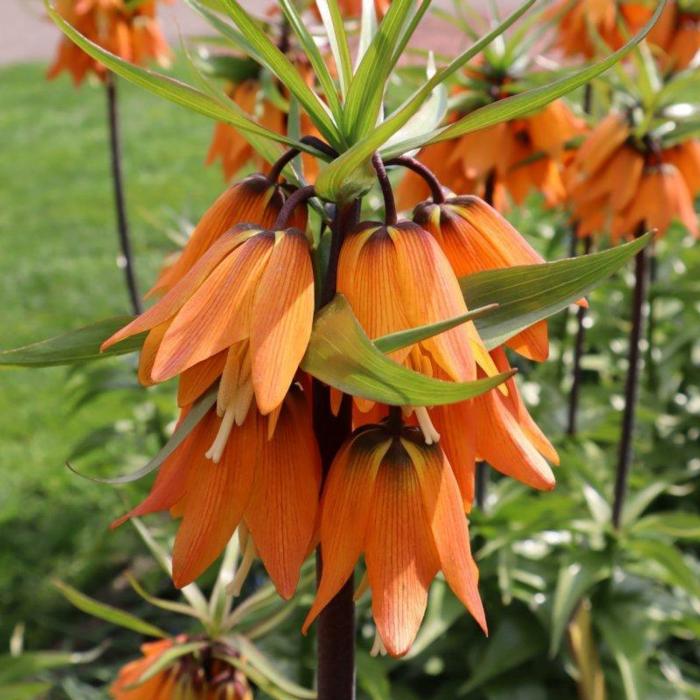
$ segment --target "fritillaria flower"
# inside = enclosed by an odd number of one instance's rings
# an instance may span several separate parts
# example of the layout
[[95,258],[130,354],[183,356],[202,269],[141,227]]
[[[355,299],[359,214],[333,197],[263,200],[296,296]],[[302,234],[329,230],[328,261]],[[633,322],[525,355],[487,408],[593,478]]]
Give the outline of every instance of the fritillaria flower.
[[[156,18],[156,0],[130,4],[124,0],[56,0],[56,10],[85,37],[123,59],[136,64],[143,64],[150,60],[154,60],[163,65],[167,65],[171,55]],[[50,80],[65,70],[71,74],[76,85],[80,84],[88,74],[94,74],[104,80],[108,69],[84,52],[66,36],[60,42],[56,59],[49,69],[47,76]]]
[[688,68],[700,49],[700,11],[684,7],[676,0],[669,0],[659,20],[650,32],[648,39],[650,43],[660,48],[662,52],[662,63],[666,70],[672,72],[680,71]]
[[173,663],[140,684],[139,679],[168,652],[176,646],[188,642],[185,636],[175,639],[165,639],[141,645],[142,657],[128,663],[120,670],[117,678],[110,688],[110,696],[115,700],[173,700],[181,698],[191,700],[253,700],[253,693],[244,674],[232,666],[201,651],[181,656]]
[[583,143],[574,158],[567,173],[567,180],[574,217],[578,224],[578,235],[583,236],[594,235],[609,229],[614,240],[635,235],[640,226],[656,228],[662,236],[673,221],[681,221],[694,236],[698,236],[698,224],[693,205],[693,197],[699,190],[700,152],[696,141],[689,141],[684,144],[665,150],[651,140],[635,139],[625,116],[615,112],[604,119]]
[[373,425],[358,430],[340,451],[332,465],[323,491],[319,534],[323,564],[322,575],[316,597],[304,624],[304,632],[351,575],[358,559],[364,554],[368,584],[372,594],[372,612],[377,628],[379,642],[392,656],[400,656],[406,653],[414,640],[426,609],[428,589],[437,572],[442,570],[450,587],[485,631],[486,621],[478,590],[478,571],[471,555],[467,522],[464,516],[458,485],[442,450],[437,445],[427,446],[418,429]]
[[[446,145],[442,143],[427,147],[420,154],[420,160],[434,171],[440,180],[449,184],[454,191],[474,192],[483,196],[489,191],[494,206],[501,211],[509,208],[511,200],[520,205],[533,190],[542,193],[547,206],[555,206],[564,200],[566,193],[562,180],[562,164],[567,158],[566,143],[582,132],[583,124],[560,99],[548,105],[544,110],[529,117],[506,122],[462,136]],[[407,205],[425,198],[427,191],[425,184],[414,174],[409,173],[400,186],[399,193],[401,203]]]

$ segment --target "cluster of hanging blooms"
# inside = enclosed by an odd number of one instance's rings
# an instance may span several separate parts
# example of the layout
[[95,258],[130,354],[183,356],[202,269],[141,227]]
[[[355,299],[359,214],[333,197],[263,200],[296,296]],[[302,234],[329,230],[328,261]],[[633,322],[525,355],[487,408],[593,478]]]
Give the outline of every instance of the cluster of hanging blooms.
[[[512,120],[424,148],[419,159],[457,192],[477,194],[484,197],[500,211],[508,209],[511,203],[522,204],[527,196],[534,191],[541,193],[547,206],[552,207],[565,201],[566,191],[562,179],[562,169],[570,156],[568,145],[585,130],[584,122],[574,114],[562,99],[525,118]],[[455,90],[454,99],[459,106],[447,119],[452,121],[476,108],[503,99],[514,93],[519,79],[515,66],[511,72],[495,66],[485,58],[464,76],[466,83]],[[426,194],[426,186],[416,174],[408,174],[398,191],[401,205],[407,204]]]
[[666,71],[680,71],[689,67],[700,50],[700,10],[697,5],[693,6],[693,1],[669,0],[665,9],[649,36],[649,41],[662,50],[661,62]]
[[[171,700],[175,698],[198,700],[253,700],[253,693],[245,675],[234,667],[216,658],[217,647],[224,647],[220,643],[178,657],[175,662],[156,672],[145,681],[139,682],[142,677],[149,675],[149,670],[161,662],[165,655],[179,645],[187,644],[188,639],[184,635],[174,639],[163,639],[141,645],[142,656],[124,666],[120,671],[117,678],[110,688],[110,696],[115,700]],[[229,655],[236,653],[226,648],[222,650]]]
[[580,147],[567,173],[567,181],[574,220],[578,223],[578,234],[583,237],[609,231],[614,240],[631,236],[643,226],[656,229],[663,236],[673,221],[680,221],[696,238],[699,234],[698,223],[694,208],[694,199],[700,192],[700,142],[693,139],[666,148],[651,135],[636,135],[632,123],[633,115],[613,112],[594,129]]
[[[230,187],[205,214],[180,256],[165,268],[151,293],[161,296],[152,307],[104,343],[105,347],[146,331],[138,374],[145,385],[177,378],[181,421],[206,394],[216,392],[212,407],[163,464],[148,497],[120,520],[166,509],[180,521],[173,552],[173,580],[180,588],[192,581],[213,563],[237,528],[245,555],[234,588],[239,589],[254,558],[261,559],[280,595],[289,599],[298,584],[300,566],[318,541],[323,555],[323,578],[305,629],[338,591],[363,553],[378,635],[376,649],[402,656],[410,647],[424,614],[428,587],[439,570],[482,628],[487,628],[478,592],[478,573],[470,552],[467,513],[472,506],[476,459],[486,459],[496,469],[538,489],[553,489],[557,453],[527,412],[513,379],[480,397],[445,407],[390,407],[354,396],[353,433],[332,464],[322,494],[320,456],[311,420],[312,381],[299,367],[311,334],[316,287],[310,248],[305,232],[307,216],[302,190],[279,183],[280,164],[267,175],[254,175]],[[434,198],[417,205],[412,221],[400,220],[387,209],[387,222],[363,222],[346,236],[338,257],[337,286],[370,338],[454,318],[468,312],[457,275],[543,260],[504,218],[477,196],[448,197],[434,177],[429,176]],[[503,347],[488,351],[471,321],[392,353],[391,358],[419,373],[450,381],[465,382],[511,370]],[[510,340],[508,345],[530,359],[543,360],[548,355],[547,324],[541,321]]]
[[[125,0],[56,0],[56,10],[85,37],[119,57],[132,63],[143,64],[153,60],[166,66],[170,59],[170,50],[162,33],[156,17],[156,0],[148,0],[132,4]],[[49,78],[54,78],[64,70],[70,73],[75,84],[79,85],[88,75],[95,75],[101,79],[105,78],[107,71],[105,67],[86,53],[68,38],[64,36],[59,45],[57,55],[47,74]]]

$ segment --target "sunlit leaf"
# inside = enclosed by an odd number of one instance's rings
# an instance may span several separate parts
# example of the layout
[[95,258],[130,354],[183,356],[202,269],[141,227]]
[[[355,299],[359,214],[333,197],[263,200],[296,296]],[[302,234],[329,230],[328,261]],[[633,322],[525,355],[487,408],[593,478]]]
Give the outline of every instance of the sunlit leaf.
[[334,300],[321,311],[315,321],[308,349],[301,363],[303,369],[316,378],[346,393],[392,405],[430,406],[451,404],[478,396],[505,381],[513,373],[505,373],[489,378],[463,383],[437,380],[410,370],[395,362],[382,353],[368,338],[344,297],[338,294]]
[[629,529],[631,533],[655,536],[659,535],[677,539],[700,540],[700,514],[676,511],[655,513],[640,519]]
[[352,66],[350,52],[342,14],[337,0],[316,0],[316,6],[321,17],[331,49],[338,74],[343,98],[347,95],[352,79]]
[[153,637],[166,638],[168,633],[155,626],[142,620],[136,616],[109,605],[97,601],[82,593],[76,589],[61,581],[54,579],[53,584],[70,603],[80,610],[92,616],[145,635]]
[[67,365],[119,355],[135,352],[141,348],[146,334],[139,334],[116,344],[104,352],[100,352],[100,346],[104,340],[126,325],[133,319],[129,316],[119,316],[103,320],[57,336],[15,349],[0,352],[0,366],[44,367],[48,366]]
[[527,327],[560,311],[587,294],[601,282],[617,270],[652,240],[652,234],[648,233],[633,241],[602,252],[548,263],[485,271],[461,278],[460,283],[468,308],[477,308],[496,303],[499,308],[474,321],[487,348],[492,349],[501,345]]

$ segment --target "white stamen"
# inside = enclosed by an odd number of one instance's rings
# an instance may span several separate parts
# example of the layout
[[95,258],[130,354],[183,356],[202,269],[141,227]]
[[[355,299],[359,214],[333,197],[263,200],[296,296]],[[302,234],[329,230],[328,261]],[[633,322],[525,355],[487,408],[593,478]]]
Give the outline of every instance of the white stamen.
[[235,413],[230,405],[225,412],[221,424],[214,441],[209,449],[204,455],[218,465],[220,461],[234,423]]
[[235,597],[239,596],[244,585],[253,563],[257,554],[255,546],[251,537],[247,535],[243,558],[233,579],[228,585],[226,589],[227,594]]
[[423,407],[416,407],[415,412],[420,428],[424,436],[425,444],[430,445],[437,443],[440,439],[440,435],[434,426],[429,415],[427,408]]
[[375,632],[375,637],[373,645],[370,652],[371,656],[375,657],[379,655],[383,656],[387,656],[387,651],[385,646],[378,632],[379,631]]

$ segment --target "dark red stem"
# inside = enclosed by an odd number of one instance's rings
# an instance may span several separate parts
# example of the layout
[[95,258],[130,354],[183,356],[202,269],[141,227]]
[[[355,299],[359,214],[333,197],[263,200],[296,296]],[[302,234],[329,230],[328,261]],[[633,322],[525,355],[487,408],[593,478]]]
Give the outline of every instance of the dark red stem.
[[279,212],[276,220],[274,224],[274,229],[283,229],[286,225],[289,218],[296,207],[316,195],[314,186],[307,186],[296,190],[290,195],[284,203]]
[[440,204],[445,202],[445,198],[443,188],[437,177],[429,168],[419,161],[414,158],[407,156],[400,156],[384,162],[386,166],[401,166],[414,172],[422,178],[430,188],[432,198],[434,203]]
[[397,211],[392,188],[385,167],[384,163],[379,153],[375,153],[371,160],[376,173],[382,192],[385,208],[385,222],[388,227],[397,223]]

